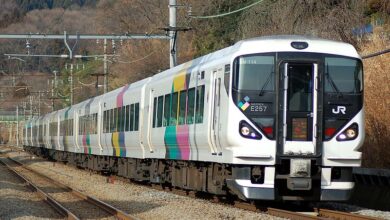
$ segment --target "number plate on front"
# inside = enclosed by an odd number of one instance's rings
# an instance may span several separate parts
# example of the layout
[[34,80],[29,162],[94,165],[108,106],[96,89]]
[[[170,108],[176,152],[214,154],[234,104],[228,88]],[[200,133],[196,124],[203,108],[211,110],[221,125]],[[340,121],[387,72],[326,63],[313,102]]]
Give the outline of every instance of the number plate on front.
[[291,159],[290,166],[290,176],[293,177],[310,177],[310,173],[311,173],[310,169],[311,165],[311,161],[310,160],[302,159]]
[[251,103],[249,110],[253,113],[254,112],[266,112],[270,111],[270,104],[268,103]]

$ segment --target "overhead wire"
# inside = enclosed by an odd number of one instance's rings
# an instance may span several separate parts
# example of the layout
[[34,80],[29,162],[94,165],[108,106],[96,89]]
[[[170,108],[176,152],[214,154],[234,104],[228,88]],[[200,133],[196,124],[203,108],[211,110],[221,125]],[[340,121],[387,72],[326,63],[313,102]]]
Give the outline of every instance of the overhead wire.
[[225,16],[229,15],[245,10],[258,4],[262,2],[264,0],[258,0],[258,1],[244,7],[233,11],[220,14],[215,15],[201,16],[189,16],[190,18],[199,19],[205,19],[216,18]]
[[129,64],[141,61],[149,57],[158,51],[155,51],[157,50],[153,51],[145,56],[141,58],[135,60],[129,61],[124,61],[115,59],[114,62]]
[[390,52],[390,48],[385,50],[380,51],[370,54],[369,54],[362,56],[362,59],[366,59],[370,58],[384,54],[388,53]]
[[78,83],[82,85],[83,86],[91,86],[97,84],[95,82],[87,84],[88,83],[84,83],[79,80],[81,79],[78,79]]

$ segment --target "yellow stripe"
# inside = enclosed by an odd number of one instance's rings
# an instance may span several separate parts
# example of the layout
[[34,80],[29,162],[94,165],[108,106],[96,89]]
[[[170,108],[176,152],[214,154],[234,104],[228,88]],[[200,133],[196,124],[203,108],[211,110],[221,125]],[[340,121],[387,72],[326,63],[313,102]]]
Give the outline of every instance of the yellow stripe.
[[114,132],[112,137],[113,139],[113,143],[114,147],[116,150],[116,156],[120,156],[120,152],[119,139],[119,134],[118,132]]
[[186,89],[186,74],[189,67],[191,67],[191,63],[193,62],[187,62],[184,67],[174,78],[174,92],[177,92]]

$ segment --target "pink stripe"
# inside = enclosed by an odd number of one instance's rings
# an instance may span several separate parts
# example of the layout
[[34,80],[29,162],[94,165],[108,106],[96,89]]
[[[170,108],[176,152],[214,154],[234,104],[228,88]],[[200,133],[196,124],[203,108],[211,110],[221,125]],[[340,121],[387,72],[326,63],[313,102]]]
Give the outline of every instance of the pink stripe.
[[186,160],[188,160],[190,157],[190,145],[189,134],[189,130],[188,125],[180,125],[182,126],[177,126],[177,143],[180,150],[181,155],[181,159]]
[[129,87],[129,85],[126,85],[121,91],[118,95],[117,98],[116,102],[117,101],[116,105],[117,103],[117,107],[122,107],[123,105],[123,98],[124,94]]
[[84,153],[88,153],[88,150],[86,140],[86,135],[84,135],[82,136],[82,140],[84,151]]

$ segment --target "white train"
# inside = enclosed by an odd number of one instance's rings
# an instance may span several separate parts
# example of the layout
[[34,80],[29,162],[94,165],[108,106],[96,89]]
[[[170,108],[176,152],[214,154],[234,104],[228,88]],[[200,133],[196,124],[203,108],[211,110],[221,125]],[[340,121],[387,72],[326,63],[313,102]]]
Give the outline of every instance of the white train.
[[271,36],[240,41],[232,46],[193,60],[147,78],[86,101],[26,122],[24,145],[29,150],[82,167],[100,171],[112,172],[131,179],[221,195],[232,194],[246,200],[347,200],[353,188],[352,167],[361,166],[361,155],[359,151],[364,139],[363,70],[361,59],[353,46],[345,43],[300,36]]

